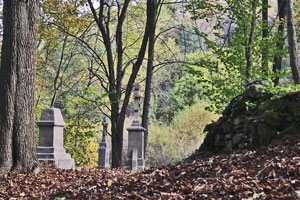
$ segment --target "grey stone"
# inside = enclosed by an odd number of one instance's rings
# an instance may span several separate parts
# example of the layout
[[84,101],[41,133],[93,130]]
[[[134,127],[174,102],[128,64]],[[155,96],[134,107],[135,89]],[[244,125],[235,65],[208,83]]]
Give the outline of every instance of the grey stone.
[[104,117],[102,125],[103,125],[103,130],[102,139],[99,145],[98,156],[98,168],[110,168],[109,162],[109,158],[110,146],[108,142],[107,141],[107,129],[108,123],[106,117]]
[[223,127],[223,131],[226,133],[230,133],[232,130],[231,122],[227,121],[229,122],[225,122],[223,126],[221,127]]
[[132,165],[132,170],[136,171],[138,170],[137,166],[138,166],[137,162],[138,164],[137,158],[138,160],[137,155],[137,148],[134,148],[132,152],[132,162],[131,167]]
[[231,134],[226,134],[225,139],[225,141],[229,140],[233,139],[232,138]]
[[39,145],[37,148],[37,157],[40,162],[46,162],[55,164],[58,168],[67,169],[75,169],[75,164],[74,159],[71,158],[70,154],[67,154],[63,146],[63,130],[65,123],[62,117],[60,109],[55,108],[47,108],[42,111],[41,119],[38,121],[39,133]]
[[232,140],[228,140],[227,142],[226,140],[226,150],[228,153],[232,152],[232,148],[233,144],[232,146]]
[[242,137],[243,134],[238,134],[234,136],[233,135],[232,142],[235,147],[236,144],[237,146],[240,141],[241,141]]
[[126,164],[125,169],[135,170],[136,171],[144,170],[145,166],[144,157],[144,133],[146,129],[142,128],[139,121],[140,100],[141,96],[139,94],[139,86],[137,83],[134,88],[134,114],[133,121],[131,125],[131,127],[127,128],[128,132],[128,147],[127,160]]
[[294,196],[296,199],[300,199],[300,190],[296,190],[298,191],[294,191]]
[[240,118],[244,116],[239,116],[235,118],[234,121],[234,125],[238,125],[242,122],[243,122],[244,119]]
[[128,147],[127,160],[127,164],[125,165],[129,166],[125,168],[134,170],[132,166],[134,156],[135,152],[133,151],[136,151],[137,170],[143,170],[145,166],[144,159],[144,131],[146,130],[141,127],[137,127],[137,129],[134,129],[131,127],[127,129],[128,131]]
[[249,87],[248,85],[248,89],[247,87],[246,93],[249,97],[253,98],[257,97],[258,94],[257,89],[257,85],[251,84]]

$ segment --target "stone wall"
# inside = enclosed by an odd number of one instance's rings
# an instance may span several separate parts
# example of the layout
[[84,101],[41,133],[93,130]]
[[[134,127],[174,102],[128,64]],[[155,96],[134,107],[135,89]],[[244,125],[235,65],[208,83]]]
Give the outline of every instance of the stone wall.
[[286,95],[280,98],[274,98],[272,94],[264,94],[257,91],[255,85],[250,87],[242,94],[233,99],[223,113],[221,118],[218,121],[206,126],[207,136],[198,151],[201,152],[230,152],[243,149],[249,149],[269,144],[272,139],[280,139],[281,137],[299,132],[300,122],[300,92],[292,93]]

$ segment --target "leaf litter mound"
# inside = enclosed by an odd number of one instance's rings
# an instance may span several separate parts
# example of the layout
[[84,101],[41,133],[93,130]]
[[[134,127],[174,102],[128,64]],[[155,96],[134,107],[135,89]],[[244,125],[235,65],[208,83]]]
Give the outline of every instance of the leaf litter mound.
[[57,169],[53,166],[43,166],[41,172],[37,174],[31,173],[16,173],[0,174],[0,199],[118,199],[173,199],[177,200],[186,199],[243,199],[247,200],[256,199],[282,199],[287,200],[300,199],[300,135],[296,135],[287,137],[279,141],[274,141],[267,147],[263,147],[254,151],[245,151],[236,153],[229,155],[216,155],[208,157],[201,157],[193,156],[191,161],[157,168],[153,168],[140,172],[132,172],[121,169],[117,170],[97,169],[65,170]]

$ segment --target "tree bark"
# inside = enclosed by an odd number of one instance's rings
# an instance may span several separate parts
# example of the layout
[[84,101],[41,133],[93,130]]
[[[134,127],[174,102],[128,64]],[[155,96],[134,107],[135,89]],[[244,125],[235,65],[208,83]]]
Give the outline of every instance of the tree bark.
[[153,73],[154,68],[153,67],[154,56],[155,40],[156,19],[157,17],[157,9],[158,7],[157,0],[149,0],[148,3],[148,11],[150,16],[149,25],[150,28],[148,50],[148,58],[147,67],[146,82],[145,87],[143,108],[142,121],[142,125],[146,130],[144,136],[144,157],[146,157],[146,152],[148,140],[148,135],[149,115],[150,109],[151,89]]
[[287,0],[286,8],[287,14],[287,23],[288,39],[290,58],[290,63],[292,71],[292,73],[295,85],[300,83],[300,70],[299,61],[298,46],[297,42],[296,31],[294,15],[293,4],[293,0]]
[[111,117],[111,122],[112,148],[112,168],[116,168],[122,166],[122,159],[123,141],[123,126],[125,125],[120,124],[118,115],[118,111],[113,107],[112,106]]
[[[246,65],[246,77],[249,82],[250,80],[250,70],[252,66],[252,50],[251,46],[253,43],[255,27],[256,27],[256,16],[257,0],[253,0],[252,5],[252,18],[250,26],[250,32],[249,34],[248,41],[244,42],[246,43],[245,47]],[[247,38],[247,34],[245,34],[246,39]]]
[[268,0],[263,0],[262,5],[262,20],[263,24],[262,33],[262,39],[264,43],[263,42],[262,55],[262,70],[265,75],[268,75],[268,47],[267,43],[268,31]]
[[1,57],[0,80],[0,89],[1,93],[0,98],[0,171],[5,172],[12,171],[30,171],[38,167],[38,162],[36,156],[35,129],[34,118],[34,103],[35,83],[36,61],[36,48],[39,8],[39,0],[33,0],[22,1],[18,0],[4,0],[3,15],[3,39]]
[[[286,7],[286,0],[279,0],[277,1],[278,7],[278,17],[280,21],[280,23],[278,27],[278,31],[279,37],[278,41],[276,44],[276,49],[280,51],[283,51],[284,45],[284,39],[285,41],[284,34],[284,23]],[[280,56],[276,55],[274,57],[273,72],[277,73],[276,72],[282,69],[282,57],[279,53]],[[276,87],[279,83],[279,77],[276,77],[273,82]]]

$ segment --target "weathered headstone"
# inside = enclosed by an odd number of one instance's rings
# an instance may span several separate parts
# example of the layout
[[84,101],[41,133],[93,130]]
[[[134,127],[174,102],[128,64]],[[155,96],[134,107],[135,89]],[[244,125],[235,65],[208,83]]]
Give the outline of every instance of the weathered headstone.
[[63,146],[63,130],[65,123],[62,117],[60,109],[54,108],[47,108],[42,111],[41,119],[38,121],[39,133],[39,145],[37,148],[37,157],[40,162],[46,162],[55,164],[58,168],[67,169],[75,169],[74,159],[71,158],[70,154],[66,153],[66,152]]
[[104,117],[102,125],[103,125],[103,128],[102,139],[99,145],[98,156],[98,168],[110,168],[109,162],[109,158],[110,146],[108,142],[107,141],[107,130],[108,124],[107,119],[108,118]]
[[140,104],[140,100],[141,96],[140,97],[139,91],[140,87],[137,83],[134,87],[134,114],[133,121],[130,127],[128,129],[127,127],[128,133],[128,145],[127,162],[125,168],[126,169],[134,170],[137,171],[142,170],[145,168],[144,155],[144,134],[145,130],[141,125],[139,119]]

